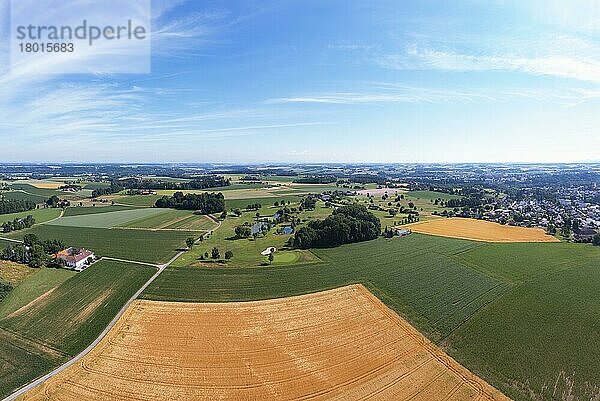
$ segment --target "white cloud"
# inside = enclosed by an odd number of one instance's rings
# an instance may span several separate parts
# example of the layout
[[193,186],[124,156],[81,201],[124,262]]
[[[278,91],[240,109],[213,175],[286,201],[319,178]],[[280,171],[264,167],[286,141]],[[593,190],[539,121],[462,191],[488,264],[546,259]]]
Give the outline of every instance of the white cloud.
[[[587,55],[579,56],[569,55],[570,51],[566,50],[562,53],[557,52],[553,54],[541,55],[529,57],[518,55],[473,55],[450,51],[437,50],[429,48],[423,48],[413,45],[407,48],[405,54],[393,54],[380,57],[378,63],[385,68],[409,70],[437,70],[453,72],[465,72],[496,71],[519,72],[537,76],[551,76],[595,83],[600,84],[600,58]],[[530,48],[535,49],[533,43]]]

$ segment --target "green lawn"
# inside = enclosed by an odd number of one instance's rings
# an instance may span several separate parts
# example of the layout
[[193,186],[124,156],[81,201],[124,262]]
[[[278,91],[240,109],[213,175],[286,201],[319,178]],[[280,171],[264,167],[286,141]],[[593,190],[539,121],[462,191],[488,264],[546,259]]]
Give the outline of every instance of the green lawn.
[[81,351],[95,339],[127,301],[156,270],[150,267],[106,261],[101,261],[81,273],[76,274],[61,284],[53,291],[11,315],[0,319],[0,382],[0,397],[4,397],[16,389],[60,364]]
[[193,232],[181,231],[158,231],[73,227],[51,225],[38,225],[30,229],[9,233],[12,238],[21,238],[28,233],[33,233],[42,239],[61,239],[67,246],[84,247],[94,251],[97,255],[154,263],[164,263],[176,254],[176,250],[184,245],[186,238],[197,235]]
[[36,224],[39,224],[56,218],[60,216],[60,209],[50,208],[43,208],[41,209],[36,209],[24,212],[17,213],[11,214],[6,214],[0,215],[0,225],[8,221],[12,221],[16,218],[23,218],[31,214],[34,217]]
[[[274,227],[264,238],[261,234],[257,239],[235,239],[235,228],[245,223],[254,224],[256,211],[243,212],[241,217],[228,216],[221,224],[220,228],[214,231],[210,237],[194,247],[191,251],[184,254],[174,262],[175,266],[204,266],[207,262],[199,261],[200,256],[206,252],[211,253],[212,248],[216,246],[220,250],[222,258],[226,251],[232,251],[235,257],[226,264],[230,267],[246,267],[257,266],[266,262],[266,258],[260,253],[269,247],[283,248],[290,237],[285,235],[276,235]],[[309,251],[295,251],[294,257],[285,257],[280,254],[290,251],[280,251],[279,265],[288,260],[291,264],[300,259],[308,263],[317,260]],[[268,208],[264,207],[260,210],[261,216],[272,216],[278,208]]]

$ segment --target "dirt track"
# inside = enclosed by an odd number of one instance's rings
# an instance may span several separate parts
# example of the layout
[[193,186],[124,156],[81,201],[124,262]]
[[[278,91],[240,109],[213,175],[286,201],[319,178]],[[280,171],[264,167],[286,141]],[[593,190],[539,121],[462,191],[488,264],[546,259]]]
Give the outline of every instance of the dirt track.
[[246,400],[416,400],[508,400],[504,396],[462,367],[430,343],[411,326],[386,307],[362,286],[354,285],[334,290],[297,297],[257,302],[212,304],[135,301],[111,331],[94,350],[78,363],[27,394],[23,399],[32,400],[174,400],[178,399],[209,400],[215,399]]
[[497,223],[487,221],[464,218],[441,218],[439,219],[405,225],[405,227],[410,228],[413,232],[447,237],[489,242],[560,242],[557,238],[546,234],[544,230],[539,228],[528,228],[504,225]]

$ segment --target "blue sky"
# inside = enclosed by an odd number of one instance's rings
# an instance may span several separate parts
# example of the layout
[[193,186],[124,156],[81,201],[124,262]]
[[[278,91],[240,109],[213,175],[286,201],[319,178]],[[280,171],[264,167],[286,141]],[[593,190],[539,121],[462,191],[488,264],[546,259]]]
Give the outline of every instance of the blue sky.
[[152,74],[93,74],[42,76],[31,73],[35,65],[21,71],[10,70],[8,50],[9,1],[0,0],[2,42],[0,46],[0,131],[1,161],[236,162],[543,162],[600,161],[600,2],[592,0],[550,0],[374,1],[282,0],[274,1],[153,1]]

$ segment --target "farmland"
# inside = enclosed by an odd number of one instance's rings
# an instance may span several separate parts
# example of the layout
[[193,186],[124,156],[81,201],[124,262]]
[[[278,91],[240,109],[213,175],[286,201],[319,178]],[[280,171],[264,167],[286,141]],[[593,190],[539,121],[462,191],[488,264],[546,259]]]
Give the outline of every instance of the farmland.
[[[460,362],[516,400],[530,400],[533,394],[543,400],[553,399],[543,389],[544,384],[555,383],[561,374],[576,371],[574,393],[581,397],[590,387],[598,384],[593,367],[600,357],[594,329],[600,321],[599,275],[596,267],[600,265],[600,250],[590,246],[562,243],[483,243],[417,234],[389,240],[380,239],[366,243],[347,245],[337,248],[312,251],[324,262],[309,265],[261,267],[252,269],[173,267],[166,270],[142,295],[145,299],[214,302],[266,299],[314,292],[360,282],[389,306],[419,328]],[[551,339],[540,341],[546,333],[552,333]],[[559,385],[563,390],[567,384],[563,377]],[[489,349],[496,350],[492,355],[488,354]]]
[[196,215],[189,211],[179,210],[154,209],[162,211],[161,213],[151,214],[147,217],[143,217],[120,225],[123,227],[134,228],[161,229],[199,230],[200,231],[209,229],[215,227],[215,222],[209,218],[203,215]]
[[25,396],[23,400],[97,400],[127,395],[133,399],[179,399],[300,399],[360,399],[368,396],[380,400],[427,400],[433,397],[459,401],[474,398],[482,400],[506,400],[504,396],[449,358],[361,286],[351,286],[331,291],[298,297],[246,303],[208,304],[168,303],[138,300],[98,346],[80,362]]
[[433,338],[440,338],[447,335],[482,306],[497,298],[508,288],[508,284],[466,267],[455,261],[452,255],[463,252],[477,245],[473,242],[417,235],[389,240],[383,239],[331,249],[311,251],[326,263],[316,263],[299,266],[287,266],[247,268],[225,268],[171,267],[164,271],[142,296],[147,299],[156,300],[199,301],[205,302],[242,301],[290,296],[334,288],[351,283],[362,282],[391,307],[410,319]]
[[194,236],[195,232],[181,231],[162,231],[134,230],[79,227],[71,227],[52,225],[39,225],[29,229],[10,233],[11,238],[21,238],[28,233],[36,234],[40,239],[60,239],[68,246],[84,247],[92,250],[99,255],[152,263],[164,263],[176,254],[176,250],[184,245],[186,237]]
[[[0,363],[2,367],[0,378],[0,396],[8,395],[13,389],[42,374],[73,356],[95,339],[126,301],[156,270],[150,267],[106,261],[101,261],[83,272],[76,275],[65,270],[55,271],[72,275],[60,284],[55,285],[41,294],[35,296],[30,301],[0,318],[0,340],[3,345],[0,349]],[[28,284],[28,280],[39,279],[38,273],[24,281],[15,291],[25,287],[34,288],[37,286]],[[50,274],[52,269],[45,269]]]
[[110,206],[86,207],[70,207],[66,209],[64,215],[65,217],[92,214],[96,214],[112,212],[130,210],[134,208],[127,206],[112,205]]
[[152,208],[145,209],[139,209],[115,211],[105,213],[85,214],[75,216],[63,217],[48,224],[59,226],[74,227],[105,228],[111,228],[122,225],[125,225],[130,222],[151,216],[159,215],[166,212],[164,210]]
[[413,232],[425,234],[489,242],[559,242],[557,238],[546,234],[544,230],[539,228],[527,228],[503,225],[487,221],[461,218],[454,218],[446,219],[443,218],[424,222],[415,223],[407,225]]
[[60,216],[60,209],[46,208],[41,209],[37,209],[24,212],[9,214],[0,215],[0,225],[6,222],[12,221],[16,218],[24,218],[29,215],[33,216],[37,225],[56,218]]

